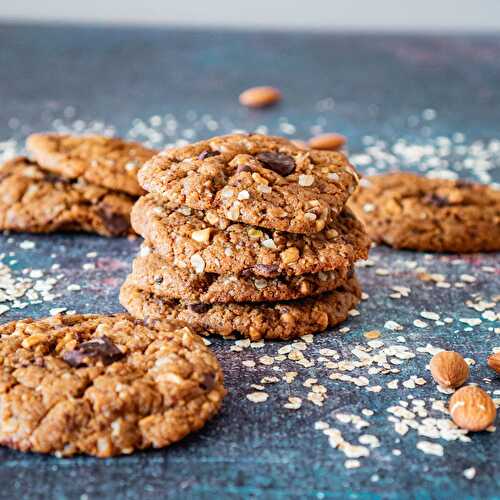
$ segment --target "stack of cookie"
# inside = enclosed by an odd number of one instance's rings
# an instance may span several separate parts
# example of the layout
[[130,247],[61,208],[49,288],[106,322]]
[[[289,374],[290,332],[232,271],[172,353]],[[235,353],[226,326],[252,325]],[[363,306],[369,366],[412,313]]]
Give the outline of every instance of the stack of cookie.
[[238,333],[254,340],[265,338],[287,339],[321,331],[343,321],[360,299],[361,291],[353,271],[354,262],[367,257],[370,243],[361,224],[344,205],[358,183],[357,174],[344,155],[338,152],[301,149],[286,139],[253,134],[220,137],[160,153],[148,162],[139,172],[139,183],[149,194],[139,199],[132,211],[132,227],[145,239],[140,254],[133,262],[133,270],[122,287],[120,301],[130,313],[139,319],[176,319],[188,322],[194,328],[226,336]]
[[137,173],[140,167],[157,152],[134,142],[127,142],[120,139],[96,135],[81,136],[50,134],[32,134],[27,141],[27,148],[33,158],[17,157],[0,166],[0,229],[19,232],[47,233],[57,231],[79,231],[92,232],[105,236],[119,236],[131,233],[130,222],[130,211],[135,201],[143,192],[137,181]]

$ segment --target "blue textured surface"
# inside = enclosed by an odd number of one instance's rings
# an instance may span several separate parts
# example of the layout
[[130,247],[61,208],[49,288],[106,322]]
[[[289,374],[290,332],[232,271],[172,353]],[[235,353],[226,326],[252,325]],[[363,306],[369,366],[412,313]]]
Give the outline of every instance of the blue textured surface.
[[[442,37],[191,32],[187,31],[58,27],[0,26],[0,141],[13,136],[21,139],[32,130],[48,129],[69,105],[75,108],[76,119],[105,121],[126,135],[134,119],[173,113],[179,121],[179,130],[191,127],[197,116],[209,113],[222,124],[217,133],[237,128],[253,129],[262,123],[278,134],[283,121],[295,124],[297,137],[308,137],[310,128],[320,120],[325,129],[347,134],[352,152],[361,152],[363,135],[374,135],[390,143],[401,137],[419,144],[459,131],[465,134],[467,143],[500,137],[500,37]],[[474,435],[471,443],[435,441],[445,445],[444,458],[426,455],[416,449],[417,436],[413,431],[402,437],[395,434],[385,409],[411,394],[422,399],[447,399],[436,390],[425,367],[431,356],[422,354],[400,366],[402,381],[417,373],[429,382],[418,389],[387,390],[375,395],[352,385],[327,379],[330,371],[319,364],[301,371],[291,393],[305,397],[304,379],[314,376],[327,387],[329,396],[322,409],[306,402],[297,413],[283,408],[291,388],[283,383],[268,387],[269,401],[256,405],[244,397],[264,375],[283,375],[266,366],[242,367],[241,361],[275,353],[282,344],[270,343],[260,349],[232,352],[231,343],[213,338],[213,347],[224,368],[229,394],[220,415],[201,432],[168,449],[107,460],[82,457],[66,460],[0,450],[0,498],[244,498],[500,498],[500,449],[497,432]],[[306,355],[316,359],[320,348],[329,347],[346,356],[357,345],[367,345],[362,332],[379,328],[386,345],[397,344],[396,336],[403,335],[410,350],[430,344],[460,351],[476,360],[471,379],[494,391],[500,389],[500,383],[485,366],[485,357],[499,342],[487,320],[469,331],[457,319],[481,316],[464,304],[475,292],[487,300],[499,292],[498,273],[485,272],[484,266],[498,266],[498,256],[429,256],[378,248],[373,251],[376,267],[359,269],[360,278],[370,298],[359,307],[361,314],[347,321],[352,331],[345,336],[318,335]],[[63,277],[54,288],[62,295],[53,301],[6,312],[2,320],[46,315],[52,307],[63,306],[83,312],[112,312],[120,310],[116,294],[139,245],[138,241],[110,240],[89,236],[18,236],[0,238],[0,253],[14,252],[16,274],[24,268],[49,269],[54,262],[60,263]],[[345,455],[329,446],[327,438],[314,428],[314,421],[325,420],[341,430],[351,443],[362,433],[332,419],[332,412],[361,414],[363,407],[376,410],[366,431],[382,441],[357,470],[344,468]],[[237,105],[237,93],[252,84],[276,84],[287,97],[278,107],[262,112],[247,111]],[[409,259],[433,273],[443,273],[453,285],[463,273],[476,276],[476,282],[444,290],[416,279],[416,272],[407,266]],[[452,323],[420,329],[412,324],[422,310],[431,310],[453,319]],[[408,125],[408,116],[419,116],[426,107],[437,111],[436,119],[423,128]],[[392,285],[405,285],[412,290],[409,298],[397,301],[388,298]],[[316,103],[332,95],[336,102],[333,112],[318,110]],[[391,332],[383,327],[388,318],[403,324],[404,332]],[[478,473],[472,481],[464,478],[462,471],[474,466]],[[27,239],[36,242],[33,250],[20,250],[19,243]],[[369,383],[385,385],[390,378],[375,374]],[[81,292],[65,291],[70,282],[82,285]],[[82,270],[83,262],[96,262],[97,270]],[[376,275],[375,268],[390,269],[389,276]],[[209,135],[207,129],[194,131],[198,139]],[[394,448],[401,449],[401,457],[391,453]],[[87,252],[97,252],[97,258],[86,257]],[[293,364],[285,362],[286,369],[296,369]]]

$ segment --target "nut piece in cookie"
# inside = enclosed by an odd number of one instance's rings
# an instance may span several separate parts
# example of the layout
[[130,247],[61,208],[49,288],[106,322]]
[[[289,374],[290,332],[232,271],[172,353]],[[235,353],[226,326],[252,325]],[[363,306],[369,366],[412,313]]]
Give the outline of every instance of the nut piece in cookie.
[[108,457],[151,447],[165,447],[200,429],[218,411],[225,393],[221,368],[213,355],[198,336],[182,323],[161,321],[148,325],[125,314],[109,315],[77,315],[59,316],[38,320],[26,319],[0,325],[0,355],[2,359],[2,386],[0,393],[0,444],[23,451],[51,453],[61,456],[80,454]]
[[308,234],[322,231],[341,211],[347,199],[354,190],[358,182],[357,173],[342,153],[332,151],[306,150],[283,138],[253,134],[236,134],[215,138],[183,147],[166,150],[153,158],[142,167],[139,173],[139,181],[145,190],[164,196],[172,202],[201,210],[212,209],[220,216],[233,221],[287,232]]
[[426,251],[463,253],[500,250],[500,191],[490,186],[453,180],[432,179],[409,173],[398,172],[370,177],[363,179],[357,191],[349,201],[348,205],[365,225],[368,234],[374,241],[387,244],[393,247]]
[[143,192],[137,181],[137,173],[143,164],[158,152],[147,148],[136,142],[125,141],[119,138],[113,138],[97,135],[78,136],[67,134],[45,133],[37,133],[28,137],[26,144],[28,150],[35,160],[45,169],[67,179],[81,179],[96,185],[135,196],[140,196]]
[[19,157],[0,165],[0,230],[19,232],[46,233],[61,231],[80,231],[94,233],[104,236],[121,236],[131,233],[130,214],[135,199],[128,195],[90,184],[82,180],[71,181],[57,176],[41,168],[38,164],[23,157]]

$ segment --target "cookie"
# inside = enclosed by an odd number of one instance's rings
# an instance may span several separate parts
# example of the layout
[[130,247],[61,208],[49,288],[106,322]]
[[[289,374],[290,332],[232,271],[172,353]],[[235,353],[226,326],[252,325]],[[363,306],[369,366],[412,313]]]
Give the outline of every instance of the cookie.
[[2,377],[0,385],[0,444],[23,451],[53,453],[62,456],[85,454],[107,457],[150,447],[165,447],[202,427],[218,410],[224,395],[222,371],[217,361],[200,338],[187,327],[177,323],[159,322],[149,326],[124,314],[110,316],[88,315],[59,316],[38,320],[27,319],[0,325],[0,352],[2,360]]
[[181,299],[188,302],[217,303],[236,302],[252,302],[290,300],[319,294],[336,289],[352,275],[352,270],[347,267],[334,271],[322,272],[315,274],[305,274],[296,277],[280,276],[273,278],[258,278],[251,275],[221,275],[213,273],[197,273],[190,269],[182,269],[167,263],[146,244],[143,244],[140,254],[133,262],[133,270],[129,277],[129,282],[156,295],[171,299]]
[[204,272],[228,275],[239,275],[243,273],[265,278],[273,278],[281,275],[294,276],[305,274],[349,269],[356,260],[367,258],[370,243],[360,222],[348,211],[344,210],[335,221],[329,223],[322,232],[310,235],[302,235],[268,230],[229,221],[220,217],[212,211],[198,211],[186,207],[172,208],[172,204],[162,201],[161,197],[149,194],[141,198],[133,208],[131,218],[133,229],[153,244],[156,252],[169,263],[182,268],[191,269],[198,273]]
[[159,194],[176,203],[200,210],[213,209],[221,216],[230,220],[281,231],[309,234],[323,230],[328,223],[340,213],[348,197],[354,190],[358,181],[357,173],[342,153],[329,151],[305,150],[282,138],[253,134],[237,134],[215,138],[183,147],[166,150],[147,162],[139,172],[139,182],[145,190]]
[[131,233],[130,220],[130,213],[134,202],[133,198],[125,194],[116,192],[80,181],[69,181],[56,176],[40,168],[39,165],[23,157],[18,157],[0,166],[0,230],[19,232],[46,233],[58,231],[81,231],[95,233],[105,236],[119,236]]
[[194,328],[201,332],[207,331],[227,337],[238,333],[255,341],[262,339],[290,339],[323,331],[338,324],[347,319],[348,313],[360,300],[361,292],[357,279],[353,277],[338,289],[321,295],[292,301],[253,303],[208,304],[198,303],[190,304],[184,301],[161,297],[137,287],[127,279],[120,290],[120,302],[133,316],[148,321],[172,319],[186,321]]
[[70,179],[82,179],[90,183],[116,191],[124,192],[134,196],[140,196],[143,192],[137,181],[137,172],[144,163],[158,152],[135,142],[128,142],[121,139],[96,135],[78,136],[66,134],[47,133],[45,134],[34,134],[28,137],[26,144],[28,150],[36,161],[44,168],[62,177]]
[[400,172],[367,178],[348,204],[365,224],[367,231],[374,241],[398,248],[437,252],[453,252],[462,253],[500,250],[500,191],[489,186],[453,180],[431,179],[409,173]]

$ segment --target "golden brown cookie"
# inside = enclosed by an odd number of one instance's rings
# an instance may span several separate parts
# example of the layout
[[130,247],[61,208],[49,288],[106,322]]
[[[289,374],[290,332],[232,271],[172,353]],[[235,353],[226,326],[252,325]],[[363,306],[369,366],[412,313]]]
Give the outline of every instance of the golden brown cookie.
[[133,270],[129,277],[129,282],[140,288],[168,299],[180,299],[190,302],[214,303],[275,301],[290,300],[316,295],[339,288],[352,274],[352,269],[347,267],[331,271],[295,276],[282,275],[272,278],[264,278],[255,276],[250,272],[239,275],[222,275],[214,273],[198,273],[188,268],[181,268],[171,265],[154,252],[153,246],[144,243],[138,256],[133,260]]
[[214,211],[199,211],[186,207],[174,208],[173,204],[163,201],[159,196],[150,194],[141,198],[133,208],[131,217],[133,229],[154,245],[155,251],[170,264],[200,273],[204,272],[228,275],[251,274],[256,277],[271,278],[282,275],[293,276],[311,273],[350,269],[356,260],[367,258],[370,243],[361,224],[348,210],[344,210],[337,219],[331,222],[319,233],[306,235],[267,230],[239,223],[234,223],[219,216]]
[[0,353],[2,360],[2,376],[0,384],[0,443],[15,449],[68,456],[82,453],[102,457],[123,454],[150,447],[165,447],[202,427],[218,410],[225,393],[220,365],[200,338],[183,325],[175,322],[158,322],[149,326],[124,314],[110,316],[88,315],[59,316],[38,320],[20,320],[0,326]]
[[332,151],[304,150],[283,138],[253,134],[234,134],[210,139],[183,147],[166,150],[147,162],[139,173],[139,181],[145,190],[167,197],[169,201],[200,210],[213,209],[222,217],[234,221],[287,232],[310,234],[323,230],[341,211],[348,197],[354,190],[358,181],[357,173],[342,153]]
[[490,186],[451,180],[431,179],[409,173],[401,172],[371,177],[363,180],[361,186],[349,202],[349,206],[364,223],[368,233],[374,241],[387,244],[394,247],[426,251],[463,253],[500,250],[500,191]]
[[46,133],[38,133],[28,137],[26,144],[28,150],[36,161],[44,168],[62,177],[69,179],[81,179],[93,184],[139,197],[143,192],[137,181],[137,172],[145,162],[158,152],[147,148],[136,142],[130,142],[117,138],[95,135],[79,136],[66,134]]
[[46,233],[58,231],[82,231],[95,233],[105,236],[119,236],[131,233],[130,214],[134,201],[133,197],[81,181],[69,181],[41,169],[39,165],[23,157],[18,157],[0,166],[0,229],[18,232]]
[[134,317],[150,321],[172,319],[189,322],[191,326],[201,332],[206,331],[226,337],[238,334],[256,341],[262,339],[290,339],[323,331],[338,324],[347,319],[348,313],[360,300],[361,292],[357,279],[353,277],[337,290],[313,297],[289,301],[253,303],[232,303],[220,304],[188,303],[184,301],[164,298],[137,287],[128,278],[120,290],[120,302]]

